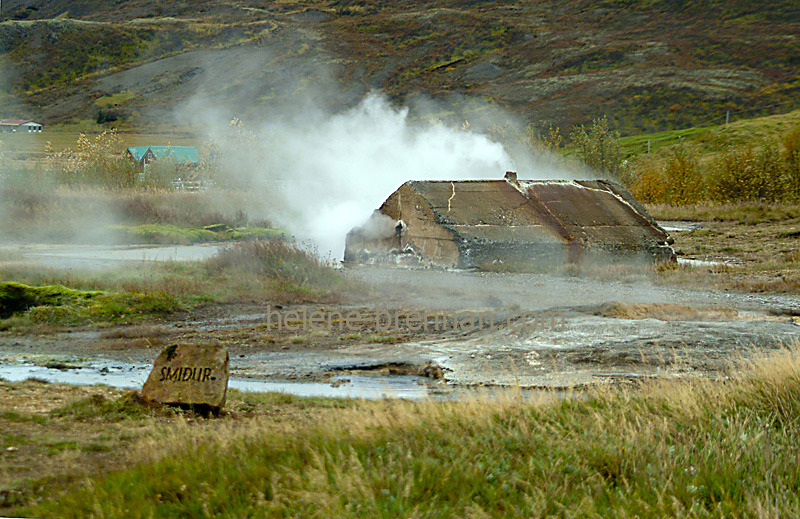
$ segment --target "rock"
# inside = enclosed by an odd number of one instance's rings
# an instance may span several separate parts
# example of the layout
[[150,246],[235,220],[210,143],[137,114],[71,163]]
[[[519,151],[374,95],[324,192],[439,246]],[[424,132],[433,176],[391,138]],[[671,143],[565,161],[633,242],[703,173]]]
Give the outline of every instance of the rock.
[[198,410],[207,410],[217,414],[225,404],[229,373],[229,355],[226,347],[216,344],[208,344],[202,345],[190,344],[188,345],[171,345],[166,347],[155,360],[153,369],[143,387],[141,395],[146,400],[192,407]]
[[321,23],[326,21],[331,18],[331,14],[321,10],[312,8],[308,8],[301,12],[297,12],[293,13],[292,17],[296,20],[303,22],[316,23]]
[[58,361],[49,361],[44,364],[44,367],[50,369],[56,369],[62,371],[73,369],[81,369],[81,366],[76,365]]
[[217,233],[221,233],[230,230],[230,227],[225,224],[216,224],[210,225],[203,227],[203,229]]
[[444,373],[442,369],[439,365],[432,361],[428,361],[421,371],[421,375],[425,377],[432,378],[438,380],[444,380]]
[[504,70],[496,65],[491,63],[479,63],[469,68],[465,75],[465,80],[470,82],[481,81],[487,81],[500,76],[504,73]]

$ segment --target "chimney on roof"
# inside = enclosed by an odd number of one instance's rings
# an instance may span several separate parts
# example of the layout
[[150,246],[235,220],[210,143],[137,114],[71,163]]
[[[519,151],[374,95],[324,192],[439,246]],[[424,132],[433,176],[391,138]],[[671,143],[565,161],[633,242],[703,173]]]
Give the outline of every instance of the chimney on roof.
[[517,173],[512,171],[507,171],[505,174],[504,178],[507,182],[516,183],[517,183]]

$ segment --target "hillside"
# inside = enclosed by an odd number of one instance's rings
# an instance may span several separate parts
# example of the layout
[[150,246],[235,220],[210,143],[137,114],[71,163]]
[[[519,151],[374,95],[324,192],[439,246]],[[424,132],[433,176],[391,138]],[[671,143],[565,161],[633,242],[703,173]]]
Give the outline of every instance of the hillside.
[[656,155],[675,147],[679,147],[684,144],[690,144],[703,160],[708,159],[711,155],[725,151],[730,148],[753,146],[765,141],[781,142],[791,132],[800,126],[800,109],[783,114],[751,118],[726,124],[708,125],[697,127],[624,137],[619,141],[625,156],[632,156],[646,153],[649,143],[651,152]]
[[551,123],[566,127],[606,114],[612,126],[624,134],[670,130],[723,120],[728,111],[733,120],[800,109],[800,44],[800,7],[794,2],[780,0],[764,5],[757,1],[575,0],[561,2],[445,0],[423,1],[215,1],[177,2],[80,0],[5,0],[0,20],[0,105],[5,116],[35,117],[48,124],[97,118],[118,125],[149,126],[171,122],[179,106],[198,122],[198,111],[220,111],[226,116],[252,116],[309,100],[336,108],[350,105],[370,89],[382,89],[396,102],[412,103],[421,93],[445,101],[458,110],[469,112],[472,98],[486,99],[540,127]]

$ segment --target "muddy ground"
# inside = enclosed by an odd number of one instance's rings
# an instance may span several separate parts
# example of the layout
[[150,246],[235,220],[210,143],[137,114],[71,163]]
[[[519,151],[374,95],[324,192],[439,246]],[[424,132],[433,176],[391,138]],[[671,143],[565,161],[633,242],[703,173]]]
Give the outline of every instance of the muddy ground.
[[800,342],[800,298],[793,296],[747,294],[689,290],[655,286],[645,282],[613,282],[539,274],[482,273],[364,267],[344,270],[345,275],[376,287],[381,300],[371,304],[282,306],[268,304],[211,306],[160,323],[116,325],[101,329],[70,329],[43,335],[0,334],[0,359],[4,365],[37,364],[57,373],[71,373],[79,378],[101,374],[102,369],[148,366],[165,345],[217,341],[230,348],[232,377],[236,379],[330,384],[330,395],[343,394],[355,376],[419,376],[406,381],[411,384],[426,383],[440,392],[472,386],[570,387],[647,377],[669,377],[697,375],[727,376],[733,362]]
[[[126,400],[137,394],[111,386],[139,389],[156,356],[168,344],[219,342],[226,345],[231,355],[231,388],[277,390],[306,395],[379,397],[383,396],[452,398],[477,390],[498,391],[497,387],[560,389],[602,384],[631,383],[645,379],[702,376],[716,378],[728,377],[740,360],[766,355],[784,347],[800,347],[800,296],[746,293],[657,286],[636,275],[629,281],[611,281],[561,275],[464,272],[359,267],[342,270],[344,275],[374,287],[375,297],[366,303],[346,305],[298,305],[250,304],[210,305],[163,321],[74,328],[24,334],[0,331],[0,379],[0,415],[0,515],[14,515],[15,508],[39,499],[47,492],[85,475],[124,468],[135,460],[137,443],[167,426],[215,428],[214,420],[203,420],[171,410],[158,410],[133,420],[113,413],[140,409]],[[247,416],[268,416],[271,422],[295,422],[324,411],[327,407],[307,405],[305,400],[290,404],[281,395],[231,392],[222,419],[235,421]],[[152,261],[157,250],[119,252],[105,247],[88,251],[71,247],[47,247],[24,258],[33,264],[110,267],[135,267],[136,261]],[[170,258],[194,257],[198,248],[169,248]],[[698,255],[694,259],[724,260],[720,254]],[[71,382],[67,385],[47,383],[42,380]],[[699,265],[698,276],[711,267]],[[18,259],[18,250],[7,254]],[[347,403],[369,405],[362,400]]]
[[[33,375],[50,380],[100,382],[138,387],[157,354],[168,344],[219,341],[230,349],[232,375],[242,387],[267,390],[285,382],[283,389],[300,394],[361,395],[353,390],[371,379],[397,390],[396,396],[422,396],[475,386],[569,387],[653,377],[726,376],[734,362],[800,342],[800,296],[719,290],[698,290],[652,284],[646,276],[627,276],[624,269],[600,276],[504,273],[358,267],[341,269],[344,275],[374,288],[374,296],[361,304],[286,306],[263,304],[212,305],[159,322],[68,329],[40,335],[0,332],[0,377],[12,379],[6,367],[39,366]],[[684,258],[702,261],[686,277],[708,278],[716,262],[730,262],[732,272],[752,273],[742,264],[767,264],[794,251],[796,220],[758,225],[718,222],[665,222]],[[42,267],[81,268],[135,268],[137,262],[198,259],[214,254],[217,246],[137,247],[27,246],[8,249],[5,254]],[[791,262],[778,264],[769,274],[797,277]],[[131,374],[125,381],[111,381],[114,375]],[[246,381],[274,384],[248,387]]]

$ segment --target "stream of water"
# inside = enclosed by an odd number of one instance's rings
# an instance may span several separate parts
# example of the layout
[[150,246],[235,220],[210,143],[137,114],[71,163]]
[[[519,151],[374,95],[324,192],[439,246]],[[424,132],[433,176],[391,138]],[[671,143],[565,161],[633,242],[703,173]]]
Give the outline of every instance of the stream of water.
[[81,245],[21,245],[3,244],[0,250],[7,258],[17,258],[42,267],[72,269],[105,269],[118,267],[122,265],[143,264],[161,261],[196,261],[208,259],[216,254],[225,244],[208,244],[165,246],[103,246]]
[[[438,391],[428,380],[421,377],[394,375],[390,376],[354,375],[331,377],[327,382],[304,382],[274,381],[230,377],[228,387],[242,391],[261,392],[279,392],[302,396],[377,399],[386,398],[421,399],[432,397],[440,397],[450,392]],[[82,385],[102,384],[114,387],[140,390],[151,370],[151,365],[102,361],[85,364],[62,362],[49,363],[50,367],[27,362],[0,363],[0,378],[9,381],[20,381],[32,378],[49,382]]]

